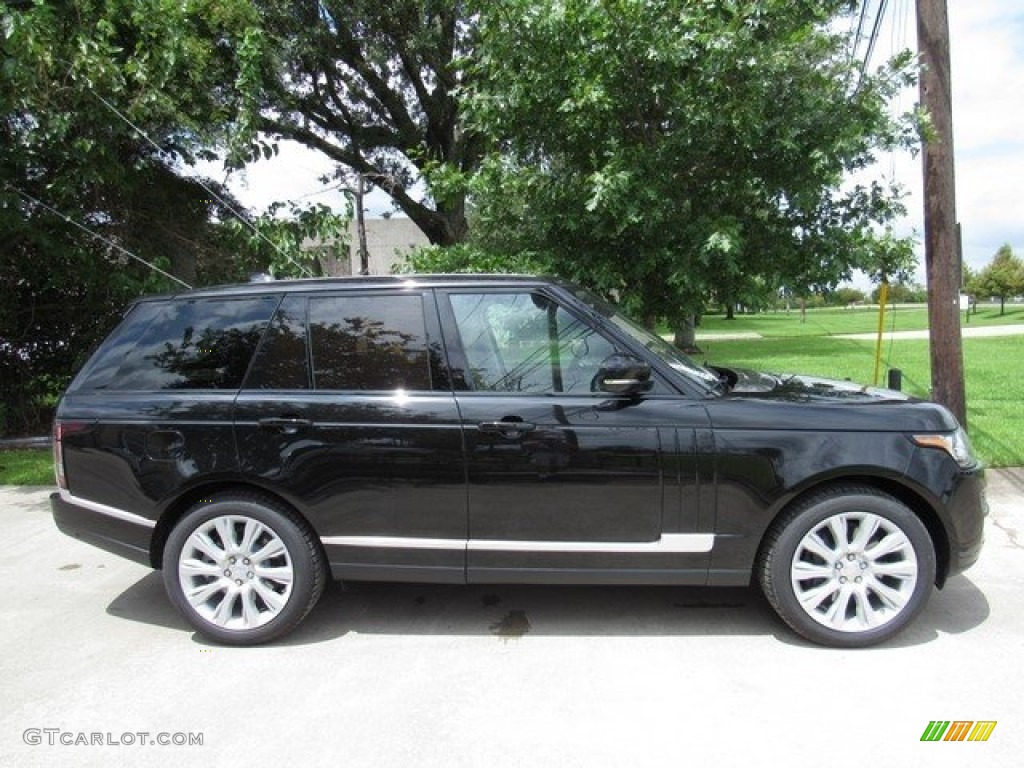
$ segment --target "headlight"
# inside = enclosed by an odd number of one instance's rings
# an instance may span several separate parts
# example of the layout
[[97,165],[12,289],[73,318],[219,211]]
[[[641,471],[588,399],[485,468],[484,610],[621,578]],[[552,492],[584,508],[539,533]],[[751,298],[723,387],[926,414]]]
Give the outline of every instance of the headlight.
[[976,462],[972,454],[968,438],[962,427],[950,433],[915,435],[911,438],[920,447],[941,449],[948,453],[960,467],[967,468],[973,466]]

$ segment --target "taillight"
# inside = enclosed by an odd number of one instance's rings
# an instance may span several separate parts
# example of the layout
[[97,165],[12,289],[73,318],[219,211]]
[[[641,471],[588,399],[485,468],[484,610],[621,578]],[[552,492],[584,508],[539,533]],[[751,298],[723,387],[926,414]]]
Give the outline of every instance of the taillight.
[[63,440],[67,435],[87,429],[87,424],[80,422],[63,422],[58,419],[54,421],[52,446],[57,487],[68,491],[68,487],[64,463]]
[[59,420],[55,420],[53,427],[52,444],[56,483],[59,489],[66,490],[67,488],[66,477],[63,464],[62,437],[63,437],[63,425]]

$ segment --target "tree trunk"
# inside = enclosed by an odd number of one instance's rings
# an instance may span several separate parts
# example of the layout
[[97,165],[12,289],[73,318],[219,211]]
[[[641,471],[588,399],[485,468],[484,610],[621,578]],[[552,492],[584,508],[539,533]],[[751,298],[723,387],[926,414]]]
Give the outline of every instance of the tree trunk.
[[728,303],[726,306],[726,320],[735,320],[735,305],[732,303]]
[[464,200],[460,205],[440,207],[436,210],[415,202],[407,203],[397,197],[393,197],[399,206],[419,228],[433,245],[446,246],[457,244],[465,239],[468,228],[465,212]]
[[690,315],[686,316],[680,325],[675,329],[673,342],[675,346],[688,354],[698,354],[703,351],[697,346],[695,337],[696,319],[695,315]]

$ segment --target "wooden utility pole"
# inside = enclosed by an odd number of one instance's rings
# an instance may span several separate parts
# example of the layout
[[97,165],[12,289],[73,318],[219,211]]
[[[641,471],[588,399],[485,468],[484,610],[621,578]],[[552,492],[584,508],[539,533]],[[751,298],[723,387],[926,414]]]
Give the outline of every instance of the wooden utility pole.
[[358,247],[360,266],[359,275],[369,275],[369,257],[367,244],[364,203],[366,175],[358,172],[355,195]]
[[956,219],[948,16],[946,0],[916,0],[917,14],[918,47],[922,68],[920,83],[921,102],[931,121],[931,129],[923,140],[924,211],[926,275],[928,284],[932,399],[948,407],[962,424],[966,426],[966,406],[959,307],[959,293],[962,276]]
[[355,209],[357,240],[357,254],[359,261],[359,275],[369,275],[369,255],[368,251],[365,218],[364,201],[366,190],[366,180],[373,174],[356,173],[356,183],[354,187],[340,187],[340,191],[351,198]]

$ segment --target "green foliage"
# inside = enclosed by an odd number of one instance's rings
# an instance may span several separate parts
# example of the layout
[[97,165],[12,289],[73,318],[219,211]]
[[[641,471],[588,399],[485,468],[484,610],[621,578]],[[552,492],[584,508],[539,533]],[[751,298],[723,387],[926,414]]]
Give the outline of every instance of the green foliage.
[[[268,211],[250,222],[230,221],[228,226],[235,236],[244,243],[247,251],[255,255],[255,261],[266,265],[268,273],[276,277],[313,277],[331,273],[330,264],[342,258],[347,261],[351,204],[344,215],[335,214],[328,206],[321,204],[303,206],[295,203],[274,203]],[[285,216],[280,215],[285,208],[289,213]]]
[[542,257],[549,270],[622,297],[640,316],[666,316],[673,322],[696,310],[711,293],[725,306],[735,305],[758,285],[788,285],[797,292],[832,287],[858,266],[892,273],[909,249],[874,233],[901,209],[896,191],[876,185],[842,188],[846,174],[870,165],[877,151],[914,142],[914,125],[888,116],[887,100],[911,78],[912,57],[904,54],[859,82],[836,20],[852,6],[839,0],[793,3],[786,0],[712,0],[699,4],[677,0],[568,1],[500,0],[479,4],[481,39],[466,99],[471,125],[492,139],[493,149],[472,181],[475,237],[485,249],[508,253],[528,251]]
[[880,234],[870,231],[865,233],[865,251],[857,266],[868,274],[872,281],[878,283],[886,282],[902,285],[908,284],[914,273],[917,261],[914,251],[914,239],[910,237],[899,238],[893,234],[891,228],[887,228]]
[[999,248],[992,261],[977,274],[971,277],[966,290],[977,300],[993,297],[999,298],[1001,314],[1005,312],[1005,303],[1007,299],[1024,294],[1024,262],[1014,254],[1009,244],[1005,244]]
[[[231,57],[220,47],[206,44],[245,14],[246,1],[92,0],[67,4],[39,0],[34,3],[0,3],[0,146],[0,243],[0,281],[4,286],[4,300],[0,306],[0,387],[5,433],[45,432],[56,395],[88,352],[117,320],[128,301],[142,293],[176,289],[181,286],[126,254],[125,250],[191,284],[234,277],[237,244],[220,224],[237,205],[218,184],[207,182],[223,203],[196,181],[181,176],[182,167],[207,154],[232,107],[230,91],[215,85],[231,77]],[[103,238],[93,237],[70,223],[68,218]],[[153,140],[144,139],[133,125],[143,129]]]
[[[926,287],[916,283],[901,282],[897,282],[889,285],[888,294],[888,302],[897,304],[906,303],[927,303],[928,299],[928,293]],[[878,303],[880,296],[881,288],[879,287],[872,291],[871,296],[871,302]]]
[[406,257],[405,261],[396,265],[395,273],[441,274],[446,273],[464,273],[485,274],[489,273],[538,274],[544,272],[543,261],[534,258],[528,253],[520,253],[513,256],[501,255],[486,251],[469,244],[462,244],[446,247],[432,245],[416,248]]
[[864,292],[858,289],[848,287],[844,287],[836,290],[829,295],[829,303],[835,305],[842,306],[851,305],[864,302],[866,298]]

